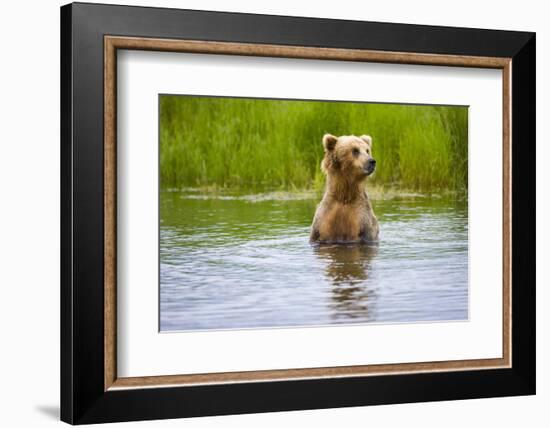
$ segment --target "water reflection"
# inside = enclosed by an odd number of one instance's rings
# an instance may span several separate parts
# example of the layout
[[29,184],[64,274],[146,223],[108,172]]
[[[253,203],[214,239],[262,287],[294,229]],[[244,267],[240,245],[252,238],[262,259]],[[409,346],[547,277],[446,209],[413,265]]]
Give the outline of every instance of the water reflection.
[[369,319],[369,302],[374,301],[375,297],[373,292],[369,288],[368,278],[371,260],[376,256],[378,249],[377,244],[348,244],[344,245],[328,244],[319,244],[314,246],[314,251],[318,258],[326,264],[324,271],[327,279],[332,283],[331,292],[333,315],[334,320],[343,318],[352,319],[360,318]]

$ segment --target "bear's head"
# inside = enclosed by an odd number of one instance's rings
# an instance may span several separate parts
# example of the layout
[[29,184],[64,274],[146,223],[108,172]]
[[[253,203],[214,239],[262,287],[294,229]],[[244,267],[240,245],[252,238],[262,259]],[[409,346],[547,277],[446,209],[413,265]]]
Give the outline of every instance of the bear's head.
[[330,134],[325,134],[322,140],[325,153],[321,166],[323,171],[328,175],[337,176],[355,181],[364,179],[373,173],[376,166],[376,162],[372,155],[372,139],[369,135],[355,136],[343,136],[337,137]]

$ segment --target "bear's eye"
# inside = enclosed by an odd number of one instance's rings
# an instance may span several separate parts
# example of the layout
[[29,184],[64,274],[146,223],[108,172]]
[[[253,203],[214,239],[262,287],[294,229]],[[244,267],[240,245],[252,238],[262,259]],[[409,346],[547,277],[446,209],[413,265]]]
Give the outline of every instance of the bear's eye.
[[358,156],[360,152],[359,149],[355,148],[352,151],[352,152],[354,156]]

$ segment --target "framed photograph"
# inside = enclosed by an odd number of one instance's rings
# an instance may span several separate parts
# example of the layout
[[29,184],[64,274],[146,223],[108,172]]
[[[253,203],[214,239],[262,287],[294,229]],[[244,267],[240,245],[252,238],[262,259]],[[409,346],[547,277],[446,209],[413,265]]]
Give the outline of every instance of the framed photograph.
[[61,420],[75,424],[535,394],[535,37],[534,33],[75,3],[61,7]]

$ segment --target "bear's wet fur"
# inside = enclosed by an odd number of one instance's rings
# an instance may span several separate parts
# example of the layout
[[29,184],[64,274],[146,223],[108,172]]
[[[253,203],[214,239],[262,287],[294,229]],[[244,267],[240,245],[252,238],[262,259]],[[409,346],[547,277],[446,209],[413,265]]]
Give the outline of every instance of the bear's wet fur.
[[372,155],[372,139],[369,135],[355,136],[343,136],[337,137],[327,133],[323,138],[324,156],[321,167],[327,178],[324,196],[318,206],[314,218],[310,238],[310,242],[331,243],[373,242],[378,240],[379,230],[378,220],[374,214],[371,203],[365,189],[365,182],[368,176],[374,172],[376,163]]

